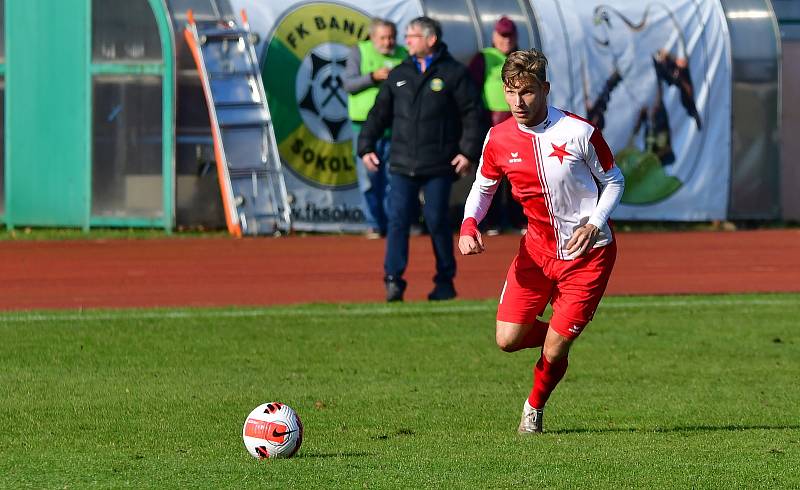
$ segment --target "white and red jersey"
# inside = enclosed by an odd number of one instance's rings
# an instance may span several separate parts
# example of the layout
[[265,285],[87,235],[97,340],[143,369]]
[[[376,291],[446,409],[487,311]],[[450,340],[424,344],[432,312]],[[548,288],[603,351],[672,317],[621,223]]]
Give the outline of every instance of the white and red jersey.
[[609,216],[620,200],[624,189],[624,178],[619,168],[615,166],[613,155],[598,129],[584,119],[548,105],[548,115],[542,123],[534,127],[521,126],[512,118],[492,128],[486,137],[476,178],[465,204],[465,227],[476,226],[485,216],[501,178],[507,176],[512,188],[512,196],[521,204],[528,219],[527,246],[548,256],[566,260],[572,259],[566,251],[566,245],[576,229],[587,223],[595,225],[600,230],[595,247],[605,246],[614,239],[608,223]]

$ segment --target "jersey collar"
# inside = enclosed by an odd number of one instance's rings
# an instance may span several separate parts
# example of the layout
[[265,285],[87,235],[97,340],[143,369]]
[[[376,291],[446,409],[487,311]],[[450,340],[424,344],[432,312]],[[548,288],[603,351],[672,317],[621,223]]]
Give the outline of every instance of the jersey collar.
[[561,112],[557,109],[548,105],[548,110],[546,118],[538,125],[530,127],[517,123],[519,129],[524,132],[534,134],[542,133],[554,125],[561,116]]

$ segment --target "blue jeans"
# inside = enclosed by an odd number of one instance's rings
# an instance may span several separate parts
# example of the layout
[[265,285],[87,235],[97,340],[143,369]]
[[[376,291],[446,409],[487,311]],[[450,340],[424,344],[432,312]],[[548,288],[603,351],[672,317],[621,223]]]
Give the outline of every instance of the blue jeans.
[[417,218],[419,206],[419,193],[421,189],[424,197],[423,214],[431,239],[436,260],[436,274],[433,279],[435,283],[451,284],[456,273],[456,264],[453,245],[453,232],[449,218],[449,201],[453,179],[451,175],[432,177],[411,177],[391,172],[390,200],[388,229],[384,267],[385,275],[395,278],[402,278],[408,264],[409,244],[409,232],[412,221]]
[[359,188],[363,197],[366,221],[369,228],[377,231],[382,235],[386,235],[388,223],[387,212],[389,208],[389,175],[388,170],[390,150],[390,138],[382,137],[376,143],[376,153],[380,161],[379,169],[374,172],[367,170],[357,152],[357,143],[362,124],[355,121],[352,125],[353,133],[353,151]]

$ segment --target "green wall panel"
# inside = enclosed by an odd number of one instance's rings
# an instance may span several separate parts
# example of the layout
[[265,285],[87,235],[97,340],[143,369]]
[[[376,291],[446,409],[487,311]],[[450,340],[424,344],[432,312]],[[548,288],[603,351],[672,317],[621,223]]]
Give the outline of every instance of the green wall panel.
[[5,28],[6,32],[6,211],[5,219],[8,226],[89,226],[91,158],[90,149],[90,82],[89,53],[90,19],[89,0],[26,0],[6,2]]

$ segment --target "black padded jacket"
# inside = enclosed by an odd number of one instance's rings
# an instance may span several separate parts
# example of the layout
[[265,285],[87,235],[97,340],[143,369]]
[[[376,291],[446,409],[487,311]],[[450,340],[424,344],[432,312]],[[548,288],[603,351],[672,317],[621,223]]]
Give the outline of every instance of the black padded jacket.
[[359,156],[375,151],[375,143],[387,127],[392,129],[389,171],[409,176],[437,176],[455,173],[450,161],[460,152],[472,162],[477,162],[481,152],[485,130],[482,125],[482,103],[476,87],[466,67],[451,56],[445,44],[441,43],[425,73],[420,73],[411,57],[393,69],[381,88],[361,130],[357,146]]

